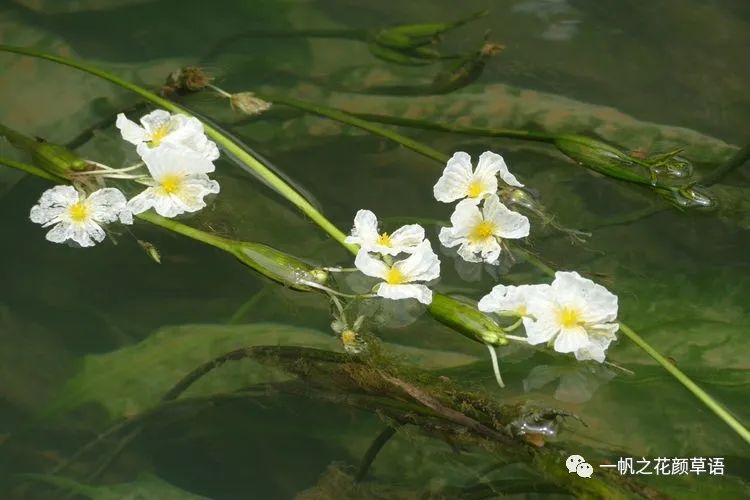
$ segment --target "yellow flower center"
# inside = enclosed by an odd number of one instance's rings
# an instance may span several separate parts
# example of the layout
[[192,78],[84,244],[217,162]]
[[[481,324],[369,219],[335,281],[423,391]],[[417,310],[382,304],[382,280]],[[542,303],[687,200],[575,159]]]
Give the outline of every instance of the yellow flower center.
[[164,193],[169,194],[173,194],[177,193],[180,189],[182,185],[182,177],[174,175],[170,175],[163,178],[160,183],[160,186]]
[[467,196],[471,198],[475,198],[479,196],[485,189],[484,185],[479,181],[475,180],[470,183],[467,189]]
[[565,328],[571,328],[579,325],[582,321],[580,312],[576,309],[568,307],[564,307],[558,311],[558,322]]
[[385,281],[389,284],[400,284],[404,282],[405,278],[403,274],[396,268],[390,268],[385,277]]
[[473,228],[468,235],[468,239],[473,243],[480,243],[493,236],[495,230],[495,226],[492,222],[486,221],[482,221]]
[[390,235],[386,232],[385,232],[381,234],[380,234],[377,240],[377,244],[388,247],[392,247],[392,243]]
[[163,124],[155,129],[151,135],[150,146],[155,147],[159,146],[163,139],[167,136],[169,132],[169,128],[167,124]]
[[84,202],[79,201],[69,207],[68,212],[71,219],[75,222],[84,222],[88,218],[89,212],[88,208]]
[[341,339],[342,343],[346,345],[350,345],[356,343],[357,339],[357,334],[353,331],[348,329],[341,332]]
[[516,309],[516,313],[517,315],[522,317],[527,315],[528,313],[527,307],[525,304],[520,306]]

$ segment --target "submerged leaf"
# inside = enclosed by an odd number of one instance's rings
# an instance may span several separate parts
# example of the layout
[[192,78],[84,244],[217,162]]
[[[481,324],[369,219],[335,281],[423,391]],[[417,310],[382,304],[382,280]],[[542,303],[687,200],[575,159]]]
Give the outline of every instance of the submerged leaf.
[[193,494],[179,488],[153,475],[145,475],[131,482],[108,485],[98,485],[94,486],[80,483],[71,479],[59,476],[39,474],[26,474],[22,477],[54,486],[60,490],[65,491],[93,500],[120,500],[124,499],[135,500],[148,500],[152,499],[167,500],[206,500],[206,497]]
[[[309,329],[274,323],[259,323],[247,325],[190,325],[165,327],[139,343],[109,353],[84,356],[77,374],[67,381],[59,396],[48,409],[47,414],[53,415],[69,411],[88,403],[97,403],[103,406],[111,418],[136,414],[156,404],[171,387],[196,367],[218,356],[239,348],[260,345],[288,345],[314,347],[330,350],[340,350],[339,340],[332,335]],[[217,369],[191,386],[186,395],[199,396],[234,390],[261,382],[271,382],[289,379],[289,375],[251,360],[244,360],[239,363],[230,363]],[[473,362],[475,358],[459,354],[387,345],[383,348],[427,367],[454,367]]]

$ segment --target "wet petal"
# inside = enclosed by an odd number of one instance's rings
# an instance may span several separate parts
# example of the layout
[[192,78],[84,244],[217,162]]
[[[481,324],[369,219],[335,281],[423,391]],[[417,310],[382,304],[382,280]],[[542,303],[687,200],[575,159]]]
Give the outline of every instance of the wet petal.
[[385,263],[369,254],[366,250],[360,249],[355,259],[355,267],[365,275],[377,278],[385,278],[389,270],[388,266]]
[[425,238],[425,231],[423,227],[417,224],[412,224],[403,226],[392,233],[390,237],[393,246],[405,252],[413,252],[416,248]]
[[442,175],[438,180],[433,189],[434,197],[439,201],[449,203],[460,199],[466,197],[468,186],[472,178],[472,168],[470,156],[464,152],[456,152],[448,161]]
[[499,174],[501,179],[508,185],[519,187],[524,187],[509,170],[502,156],[487,150],[480,156],[477,169],[477,173],[481,169],[485,169]]
[[557,352],[564,353],[570,353],[584,348],[589,345],[589,337],[583,327],[579,326],[568,328],[563,328],[555,339],[554,348]]
[[528,236],[530,229],[530,224],[528,218],[523,215],[509,209],[499,201],[499,198],[494,194],[485,199],[482,210],[484,219],[492,221],[495,226],[494,234],[502,238],[509,239],[516,239]]
[[140,144],[150,139],[149,134],[145,129],[127,118],[123,113],[118,113],[116,121],[116,126],[120,131],[122,137],[126,141],[136,145]]
[[127,211],[127,201],[123,193],[117,189],[113,188],[103,188],[92,193],[88,198],[86,203],[91,213],[91,218],[96,221],[105,223],[114,222],[120,219],[120,215],[123,211]]
[[432,292],[426,285],[412,284],[404,284],[392,285],[385,283],[378,284],[377,295],[382,297],[396,300],[403,299],[413,298],[424,304],[430,304],[432,301]]
[[397,262],[392,266],[399,270],[403,275],[406,282],[419,281],[430,281],[439,277],[440,271],[440,262],[438,257],[433,250],[429,240],[423,240],[409,257],[403,260]]
[[373,212],[369,210],[359,210],[355,216],[354,221],[354,225],[350,235],[344,240],[348,243],[357,244],[364,247],[369,247],[377,241],[379,235],[378,230],[378,223],[377,218]]

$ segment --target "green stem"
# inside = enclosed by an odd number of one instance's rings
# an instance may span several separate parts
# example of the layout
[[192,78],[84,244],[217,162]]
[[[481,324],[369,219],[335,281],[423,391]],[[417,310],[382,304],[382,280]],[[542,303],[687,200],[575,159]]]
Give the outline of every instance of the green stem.
[[383,137],[434,160],[444,163],[447,158],[443,153],[417,141],[408,138],[391,130],[355,116],[346,112],[286,96],[268,93],[256,92],[257,96],[272,103],[285,105],[350,125]]
[[[234,142],[209,125],[204,123],[206,134],[218,143],[227,151],[251,168],[261,177],[279,192],[332,237],[351,252],[356,253],[357,247],[344,241],[346,236],[321,213],[317,210],[305,199],[271,170]],[[0,51],[21,54],[47,60],[78,69],[109,81],[136,94],[169,111],[192,115],[186,110],[170,101],[159,96],[143,88],[96,67],[88,64],[63,57],[44,53],[36,50],[0,44]]]
[[137,215],[138,218],[145,221],[172,231],[179,234],[215,247],[230,253],[234,253],[234,245],[236,242],[191,227],[174,220],[163,217],[149,211]]
[[351,115],[364,120],[392,125],[461,134],[488,137],[499,137],[551,143],[556,139],[555,135],[543,132],[514,129],[465,126],[450,123],[434,122],[430,122],[422,120],[377,114],[352,112]]
[[0,165],[4,165],[8,167],[16,169],[56,183],[67,183],[68,180],[53,174],[33,165],[17,161],[3,157],[0,157]]
[[716,415],[735,431],[742,438],[748,443],[750,443],[750,431],[746,428],[726,409],[671,362],[658,352],[630,327],[620,322],[620,329],[627,337],[655,360]]

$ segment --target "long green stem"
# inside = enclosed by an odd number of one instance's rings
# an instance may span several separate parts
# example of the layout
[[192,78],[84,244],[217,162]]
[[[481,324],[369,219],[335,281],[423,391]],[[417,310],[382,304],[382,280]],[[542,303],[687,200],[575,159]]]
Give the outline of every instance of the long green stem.
[[[206,133],[219,144],[253,169],[290,201],[296,205],[317,224],[352,253],[356,253],[358,247],[346,243],[344,234],[293,189],[264,165],[247,153],[238,145],[210,126],[205,125]],[[750,443],[750,432],[732,415],[681,371],[661,355],[631,328],[621,323],[621,329],[629,338],[654,359],[721,419],[743,438],[746,442]],[[338,110],[334,110],[295,99],[288,98],[283,100],[285,104],[363,129],[391,140],[441,163],[448,161],[448,156],[418,142]],[[191,114],[182,108],[140,87],[96,67],[80,62],[30,49],[0,44],[0,51],[22,54],[48,60],[84,71],[114,83],[133,92],[170,111]],[[545,273],[553,270],[545,265],[544,268],[537,266]]]
[[54,182],[67,182],[67,180],[46,171],[36,166],[3,157],[0,157],[0,165],[4,165],[11,168],[17,169],[44,179]]
[[725,408],[721,405],[677,367],[657,351],[630,327],[620,322],[620,329],[627,337],[655,360],[695,396],[728,425],[749,444],[750,442],[750,432]]
[[554,141],[556,137],[555,135],[543,132],[516,129],[464,126],[451,123],[433,122],[415,119],[377,114],[367,113],[359,113],[353,112],[352,115],[358,118],[369,121],[399,126],[446,132],[453,133],[486,137],[497,137],[517,139],[549,143]]
[[[230,153],[255,171],[267,182],[338,242],[352,252],[356,253],[356,247],[345,242],[345,235],[296,191],[267,167],[234,142],[209,125],[204,123],[205,133]],[[114,83],[119,86],[135,93],[168,111],[190,114],[187,110],[143,88],[96,67],[82,62],[25,48],[5,45],[0,45],[0,51],[22,54],[47,60],[78,69]]]
[[286,96],[269,93],[256,93],[257,96],[265,100],[278,104],[282,104],[353,126],[372,133],[386,138],[436,161],[443,162],[446,155],[424,144],[397,133],[389,129],[342,111]]

